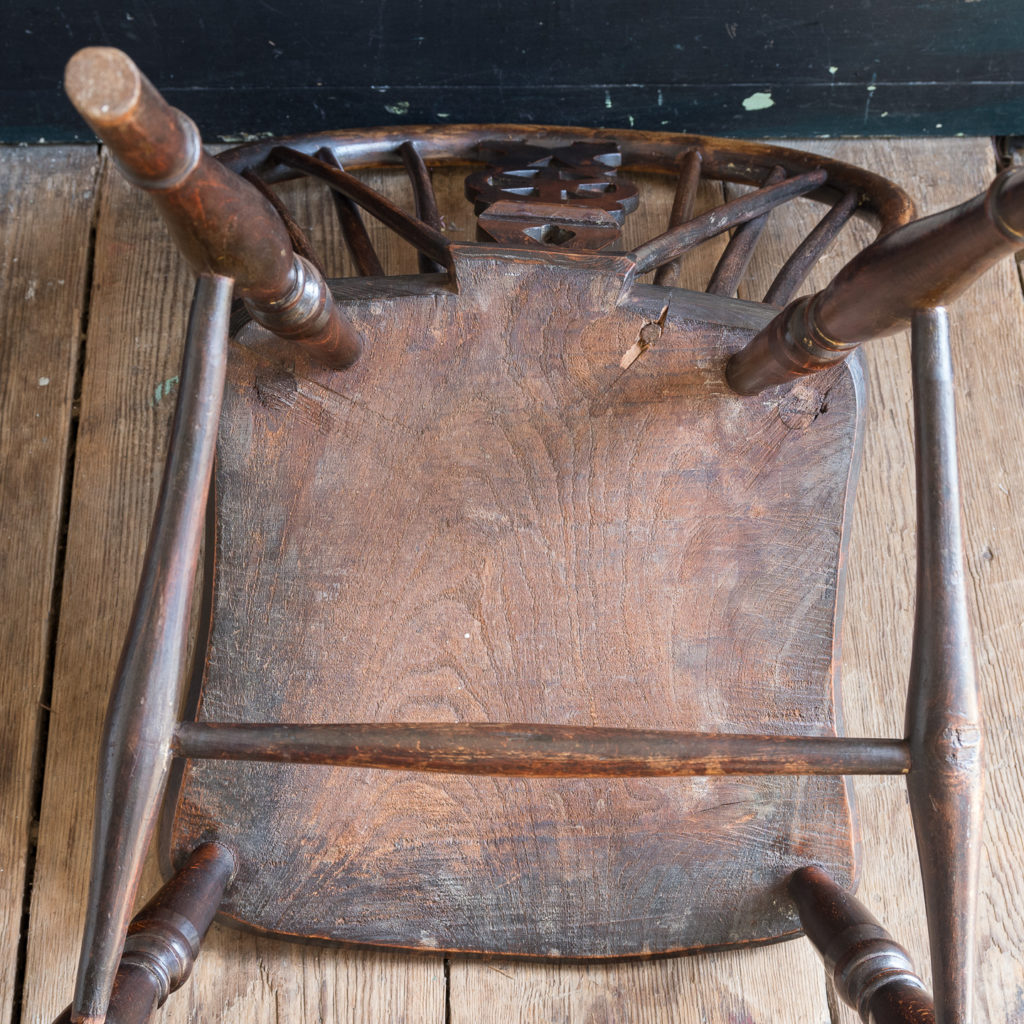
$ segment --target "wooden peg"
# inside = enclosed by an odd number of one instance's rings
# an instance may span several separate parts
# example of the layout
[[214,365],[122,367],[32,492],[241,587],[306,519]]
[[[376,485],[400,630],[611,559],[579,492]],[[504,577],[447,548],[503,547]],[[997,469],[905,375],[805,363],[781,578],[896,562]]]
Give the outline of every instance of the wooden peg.
[[359,354],[360,342],[343,319],[322,276],[311,263],[294,252],[286,226],[266,198],[256,188],[204,152],[196,125],[185,115],[168,104],[125,53],[110,47],[90,47],[77,52],[68,64],[65,76],[65,91],[82,116],[111,151],[126,179],[151,195],[182,253],[196,272],[231,278],[254,319],[278,336],[298,343],[326,364],[338,368],[351,364]]

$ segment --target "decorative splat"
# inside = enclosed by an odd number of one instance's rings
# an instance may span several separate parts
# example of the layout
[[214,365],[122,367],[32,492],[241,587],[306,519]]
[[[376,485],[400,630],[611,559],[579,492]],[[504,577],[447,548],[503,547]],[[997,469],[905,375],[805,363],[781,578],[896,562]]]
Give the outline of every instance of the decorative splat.
[[601,250],[618,239],[625,215],[635,209],[639,200],[635,185],[615,178],[615,170],[621,163],[621,155],[615,143],[578,143],[553,149],[522,143],[492,141],[480,144],[480,156],[489,164],[486,170],[473,173],[466,179],[466,195],[475,205],[480,232],[484,238],[506,244],[537,243],[571,249]]

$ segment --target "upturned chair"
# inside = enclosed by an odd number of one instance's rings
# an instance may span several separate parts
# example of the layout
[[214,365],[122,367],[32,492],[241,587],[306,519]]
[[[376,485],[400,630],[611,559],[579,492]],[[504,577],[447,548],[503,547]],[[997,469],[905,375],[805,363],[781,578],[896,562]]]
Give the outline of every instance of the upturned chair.
[[[210,158],[191,120],[168,106],[123,53],[89,48],[68,64],[66,90],[131,182],[149,192],[198,277],[164,482],[129,636],[112,694],[102,755],[87,922],[71,1021],[141,1021],[186,978],[211,919],[274,935],[380,946],[570,959],[654,956],[808,936],[821,953],[841,995],[869,1021],[970,1021],[980,809],[981,733],[963,586],[947,303],[996,259],[1024,245],[1024,174],[1004,172],[984,195],[919,222],[900,188],[862,169],[785,148],[665,133],[503,126],[348,131],[253,143]],[[843,736],[837,692],[844,553],[859,453],[865,375],[857,346],[911,325],[918,492],[918,595],[905,735],[881,740]],[[916,829],[930,929],[935,1008],[904,952],[846,889],[855,875],[852,797],[844,776],[905,775]],[[304,174],[328,184],[360,277],[332,281],[271,186]],[[825,209],[759,303],[734,298],[765,220],[801,197]],[[673,175],[679,185],[664,233],[628,252],[615,249],[624,219],[642,198],[629,172]],[[456,243],[445,234],[431,187],[431,166],[466,164],[479,237]],[[880,235],[819,292],[800,295],[806,274],[853,216],[874,222]],[[421,253],[419,275],[385,276],[358,211],[379,219]],[[703,240],[733,231],[704,293],[672,286],[681,260]],[[404,164],[416,195],[412,214],[366,186],[352,171]],[[169,882],[130,924],[143,857],[158,830]],[[693,199],[702,178],[754,188],[698,216]],[[195,662],[185,665],[193,617]]]

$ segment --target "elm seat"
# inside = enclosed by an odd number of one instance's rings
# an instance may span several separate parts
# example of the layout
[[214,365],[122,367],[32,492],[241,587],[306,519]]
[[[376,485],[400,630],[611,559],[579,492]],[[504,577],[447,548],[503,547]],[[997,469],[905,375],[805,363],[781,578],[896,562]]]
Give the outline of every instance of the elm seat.
[[[759,734],[834,735],[839,564],[861,413],[860,367],[845,365],[829,387],[829,415],[787,426],[782,397],[751,403],[728,390],[720,366],[772,313],[753,304],[653,287],[622,301],[631,262],[618,255],[579,256],[453,245],[453,288],[446,279],[369,278],[334,288],[341,310],[363,340],[361,357],[350,370],[329,372],[272,350],[265,330],[248,325],[232,352],[218,438],[212,621],[194,717],[201,722],[485,722]],[[798,931],[795,908],[777,897],[789,874],[810,859],[849,883],[854,867],[850,798],[840,777],[681,779],[518,779],[192,761],[170,795],[175,807],[168,837],[173,861],[228,826],[242,866],[221,913],[259,930],[395,946],[580,958],[643,955],[762,941]],[[658,342],[624,373],[619,359],[665,301],[669,306]]]

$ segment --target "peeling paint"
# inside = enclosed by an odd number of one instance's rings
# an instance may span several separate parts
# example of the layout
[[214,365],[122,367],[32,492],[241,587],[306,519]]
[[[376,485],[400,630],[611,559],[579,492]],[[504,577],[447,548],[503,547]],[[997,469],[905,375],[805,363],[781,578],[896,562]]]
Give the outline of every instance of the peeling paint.
[[167,379],[161,383],[155,388],[151,405],[155,407],[165,398],[169,396],[179,383],[179,378],[177,375]]
[[877,89],[876,82],[877,74],[872,72],[871,81],[866,87],[867,96],[865,104],[863,119],[864,123],[867,124],[870,112],[870,108],[874,93]]
[[273,131],[263,131],[254,133],[244,132],[218,135],[219,140],[228,143],[240,143],[253,142],[277,137]]
[[839,71],[838,66],[828,66],[828,73],[833,76]]
[[747,97],[742,100],[742,105],[745,110],[752,111],[766,109],[775,105],[769,90],[763,92],[756,92]]
[[609,91],[605,89],[605,97],[604,101],[606,109],[612,109],[613,105],[612,99]]
[[400,101],[393,104],[389,104],[385,105],[385,111],[394,115],[403,115],[408,113],[410,105],[408,101]]

